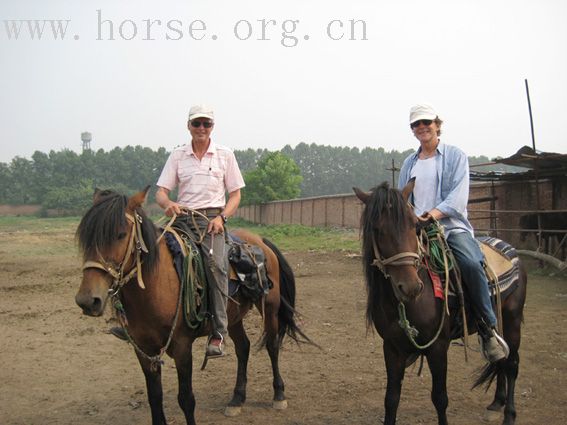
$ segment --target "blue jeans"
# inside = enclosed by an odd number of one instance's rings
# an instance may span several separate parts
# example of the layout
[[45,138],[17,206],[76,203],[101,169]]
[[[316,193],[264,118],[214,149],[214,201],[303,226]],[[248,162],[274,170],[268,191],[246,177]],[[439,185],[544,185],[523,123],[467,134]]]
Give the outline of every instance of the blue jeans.
[[448,244],[451,249],[460,269],[463,284],[466,289],[474,311],[476,316],[481,319],[490,327],[496,327],[497,321],[492,306],[489,289],[489,284],[483,266],[484,260],[484,256],[477,242],[468,231],[459,233],[451,233],[447,239]]

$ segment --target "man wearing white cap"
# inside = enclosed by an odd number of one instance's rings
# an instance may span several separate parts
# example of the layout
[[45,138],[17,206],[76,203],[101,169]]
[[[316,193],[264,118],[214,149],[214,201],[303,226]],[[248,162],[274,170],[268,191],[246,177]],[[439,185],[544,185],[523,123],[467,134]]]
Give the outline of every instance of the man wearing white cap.
[[469,192],[469,170],[468,159],[465,153],[457,147],[441,143],[440,138],[442,121],[433,107],[428,104],[417,104],[410,109],[410,127],[421,145],[416,152],[406,158],[400,170],[399,188],[403,188],[411,178],[416,178],[412,198],[416,215],[426,220],[433,216],[443,226],[446,239],[459,266],[475,315],[480,323],[479,332],[483,338],[483,350],[490,363],[506,358],[509,351],[503,339],[497,335],[495,329],[497,322],[490,299],[489,286],[483,267],[484,258],[479,246],[474,237],[473,229],[467,218],[467,207]]
[[[212,308],[212,320],[213,332],[208,340],[206,353],[208,357],[218,357],[223,355],[223,341],[227,334],[227,324],[228,262],[225,248],[224,225],[229,217],[236,211],[241,198],[240,189],[245,185],[234,154],[230,149],[213,143],[210,136],[214,126],[214,113],[211,107],[204,105],[196,105],[190,109],[187,126],[192,138],[190,143],[176,149],[170,154],[157,183],[156,201],[164,209],[167,216],[176,214],[185,218],[197,240],[202,239],[201,250],[207,265],[206,269]],[[177,201],[172,201],[168,194],[177,186],[178,190]],[[183,208],[195,210],[199,213],[183,216]],[[228,200],[225,204],[226,192],[228,192]]]

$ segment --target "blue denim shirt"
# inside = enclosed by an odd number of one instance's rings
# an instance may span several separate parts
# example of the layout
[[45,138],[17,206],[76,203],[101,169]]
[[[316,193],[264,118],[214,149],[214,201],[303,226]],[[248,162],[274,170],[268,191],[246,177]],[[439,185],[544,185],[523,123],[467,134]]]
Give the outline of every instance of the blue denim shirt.
[[[444,226],[446,238],[454,232],[468,231],[474,236],[473,229],[467,217],[467,208],[469,193],[469,168],[468,159],[465,153],[457,147],[441,143],[437,145],[436,166],[438,181],[438,186],[430,190],[435,190],[436,208],[445,215],[439,222]],[[411,171],[417,162],[421,147],[405,159],[400,171],[398,186],[401,190],[410,180]]]

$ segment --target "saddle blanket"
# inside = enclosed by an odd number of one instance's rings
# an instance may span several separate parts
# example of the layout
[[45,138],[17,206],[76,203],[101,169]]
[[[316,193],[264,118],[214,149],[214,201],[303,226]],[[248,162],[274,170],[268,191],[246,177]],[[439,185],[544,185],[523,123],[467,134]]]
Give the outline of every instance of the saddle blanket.
[[[519,258],[515,248],[506,242],[496,238],[485,236],[481,236],[476,238],[480,243],[481,249],[485,256],[485,261],[497,277],[497,282],[500,292],[502,293],[512,286],[517,284],[519,277]],[[494,277],[488,272],[491,293],[495,295],[496,285]]]

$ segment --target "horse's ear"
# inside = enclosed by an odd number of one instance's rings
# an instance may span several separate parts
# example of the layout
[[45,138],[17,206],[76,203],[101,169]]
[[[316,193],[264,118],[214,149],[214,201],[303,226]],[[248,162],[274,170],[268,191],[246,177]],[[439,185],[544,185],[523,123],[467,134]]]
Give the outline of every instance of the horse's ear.
[[410,196],[413,191],[415,184],[415,177],[414,177],[412,178],[411,178],[403,189],[402,191],[402,195],[405,201],[407,202]]
[[146,200],[151,186],[149,184],[145,189],[137,193],[128,199],[128,209],[133,210],[134,210],[142,205]]
[[103,191],[101,190],[97,187],[96,186],[93,195],[93,204],[96,204],[100,197]]
[[357,187],[353,187],[353,190],[358,198],[366,205],[370,197],[370,193],[365,192],[360,189]]

